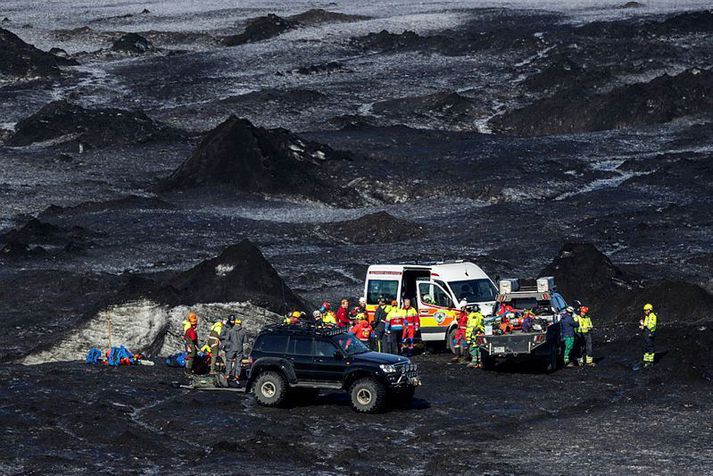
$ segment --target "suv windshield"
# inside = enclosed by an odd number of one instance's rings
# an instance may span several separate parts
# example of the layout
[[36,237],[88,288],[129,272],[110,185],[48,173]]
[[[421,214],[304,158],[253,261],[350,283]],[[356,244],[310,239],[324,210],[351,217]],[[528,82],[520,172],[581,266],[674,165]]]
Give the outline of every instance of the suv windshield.
[[341,334],[343,335],[336,336],[334,340],[337,344],[340,349],[347,355],[351,355],[364,353],[370,351],[369,348],[356,338],[354,336],[347,334]]
[[494,301],[497,295],[497,290],[490,280],[486,279],[472,279],[474,280],[455,281],[451,281],[448,283],[457,298],[458,301],[465,299],[469,303],[490,301]]

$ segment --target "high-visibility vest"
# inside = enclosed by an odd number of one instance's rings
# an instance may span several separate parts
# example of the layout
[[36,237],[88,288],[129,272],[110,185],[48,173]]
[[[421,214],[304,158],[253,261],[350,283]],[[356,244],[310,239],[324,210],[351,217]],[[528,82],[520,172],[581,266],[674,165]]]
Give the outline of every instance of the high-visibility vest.
[[576,316],[575,319],[579,324],[579,327],[575,329],[575,332],[585,334],[590,332],[593,327],[591,318],[587,315],[580,316]]
[[468,319],[466,327],[466,338],[471,339],[475,337],[474,334],[480,333],[484,332],[483,317],[480,312],[472,312],[468,315]]
[[649,312],[649,314],[645,316],[643,320],[643,324],[644,328],[649,330],[652,333],[656,331],[657,325],[657,316],[653,313],[655,312]]

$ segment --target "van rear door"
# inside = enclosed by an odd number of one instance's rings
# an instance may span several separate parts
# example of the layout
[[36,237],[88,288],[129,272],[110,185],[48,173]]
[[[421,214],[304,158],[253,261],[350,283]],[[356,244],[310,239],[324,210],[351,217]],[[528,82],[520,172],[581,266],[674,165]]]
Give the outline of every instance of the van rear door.
[[365,295],[367,303],[367,314],[369,322],[373,321],[375,311],[380,297],[384,298],[389,305],[393,300],[397,300],[401,290],[401,272],[395,275],[391,275],[382,273],[372,275],[371,271],[367,277],[365,288]]

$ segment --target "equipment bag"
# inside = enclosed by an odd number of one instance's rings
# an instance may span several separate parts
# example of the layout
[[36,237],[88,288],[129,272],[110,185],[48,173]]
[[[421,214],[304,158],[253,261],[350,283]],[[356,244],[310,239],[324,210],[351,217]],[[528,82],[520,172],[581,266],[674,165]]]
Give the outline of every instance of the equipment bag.
[[172,367],[186,367],[186,352],[180,352],[171,355],[165,359],[165,365]]
[[97,365],[102,355],[101,351],[97,348],[93,348],[88,351],[86,358],[86,363],[88,364],[92,364]]
[[131,359],[133,359],[133,355],[122,345],[118,347],[112,347],[108,357],[108,365],[111,366],[127,365],[127,360],[130,364]]

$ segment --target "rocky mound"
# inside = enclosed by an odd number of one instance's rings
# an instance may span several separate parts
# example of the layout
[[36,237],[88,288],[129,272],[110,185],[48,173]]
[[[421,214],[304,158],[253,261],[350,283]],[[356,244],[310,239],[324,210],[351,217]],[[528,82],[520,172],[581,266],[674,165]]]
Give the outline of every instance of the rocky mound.
[[410,30],[406,30],[401,33],[392,33],[386,30],[383,30],[377,33],[370,33],[364,36],[352,39],[352,45],[361,49],[367,50],[390,51],[398,51],[420,49],[429,49],[434,39],[425,38]]
[[663,75],[647,83],[639,83],[617,88],[606,94],[584,97],[574,92],[555,95],[538,101],[521,109],[510,112],[496,118],[492,121],[493,129],[499,132],[526,136],[586,132],[621,128],[648,124],[665,123],[677,118],[710,111],[713,106],[713,72],[706,70],[690,69],[675,76]]
[[182,304],[221,302],[237,302],[248,301],[263,308],[282,313],[294,308],[307,309],[307,304],[290,290],[276,271],[259,250],[249,240],[243,240],[239,244],[227,247],[218,257],[205,261],[167,281],[167,285],[176,290]]
[[308,26],[326,23],[343,23],[360,21],[368,19],[371,17],[359,15],[353,15],[319,9],[311,9],[302,13],[286,17],[291,21]]
[[208,133],[191,157],[160,185],[160,189],[166,191],[213,185],[222,185],[244,192],[284,194],[299,196],[337,205],[351,206],[362,201],[358,193],[350,188],[340,186],[330,175],[326,167],[332,162],[348,159],[346,154],[338,152],[325,145],[304,140],[284,129],[265,129],[256,127],[247,120],[232,116]]
[[157,50],[151,42],[142,36],[136,33],[127,33],[112,43],[111,50],[115,52],[131,55],[139,55],[150,52],[157,51]]
[[660,281],[646,280],[624,273],[592,245],[570,243],[563,246],[558,256],[542,271],[541,275],[554,276],[561,292],[570,301],[577,299],[590,306],[598,321],[610,324],[637,323],[645,303],[652,303],[663,321],[668,324],[687,323],[709,318],[708,310],[713,306],[713,297],[697,285],[680,281]]
[[62,100],[51,102],[34,114],[16,124],[15,131],[5,144],[12,146],[25,146],[35,143],[47,141],[66,142],[79,142],[86,146],[99,148],[114,145],[149,142],[155,140],[177,139],[180,135],[177,130],[151,119],[144,112],[115,109],[87,109],[75,104]]
[[97,213],[109,211],[126,210],[134,209],[139,210],[168,209],[175,208],[172,204],[155,197],[146,197],[131,195],[129,196],[105,201],[85,202],[69,207],[63,207],[56,205],[51,205],[39,214],[39,219],[45,219],[77,214]]
[[475,101],[465,97],[455,92],[451,93],[444,92],[430,95],[392,99],[374,104],[372,110],[375,114],[398,120],[405,123],[427,121],[438,121],[453,126],[461,126],[465,127],[472,126],[478,112],[478,108]]
[[611,72],[607,68],[597,67],[590,67],[586,62],[574,60],[570,55],[563,55],[555,58],[539,72],[528,77],[523,83],[530,89],[536,91],[553,91],[557,89],[570,89],[576,91],[585,91],[594,89],[598,85],[603,84],[613,79]]
[[252,19],[248,21],[244,32],[236,35],[227,36],[222,39],[223,44],[227,46],[235,46],[257,42],[276,37],[287,31],[297,28],[300,25],[295,21],[289,20],[273,14],[269,14],[265,16]]
[[26,43],[13,33],[5,29],[0,28],[0,81],[24,78],[55,76],[60,73],[59,66],[77,65],[75,61],[57,56],[40,50]]
[[13,257],[18,256],[33,256],[44,255],[49,252],[53,254],[60,252],[76,252],[84,249],[93,243],[87,239],[88,231],[81,227],[74,227],[70,229],[65,229],[33,218],[19,229],[14,229],[0,237],[0,243],[4,240],[5,244],[1,251],[5,256]]
[[362,216],[357,219],[337,222],[327,226],[319,226],[319,233],[331,240],[357,244],[382,243],[390,243],[408,240],[417,233],[422,233],[422,227],[406,220],[396,218],[384,211]]
[[340,71],[344,71],[346,69],[343,63],[336,61],[329,61],[331,62],[319,63],[301,67],[290,71],[290,73],[302,75],[306,75],[329,74]]

